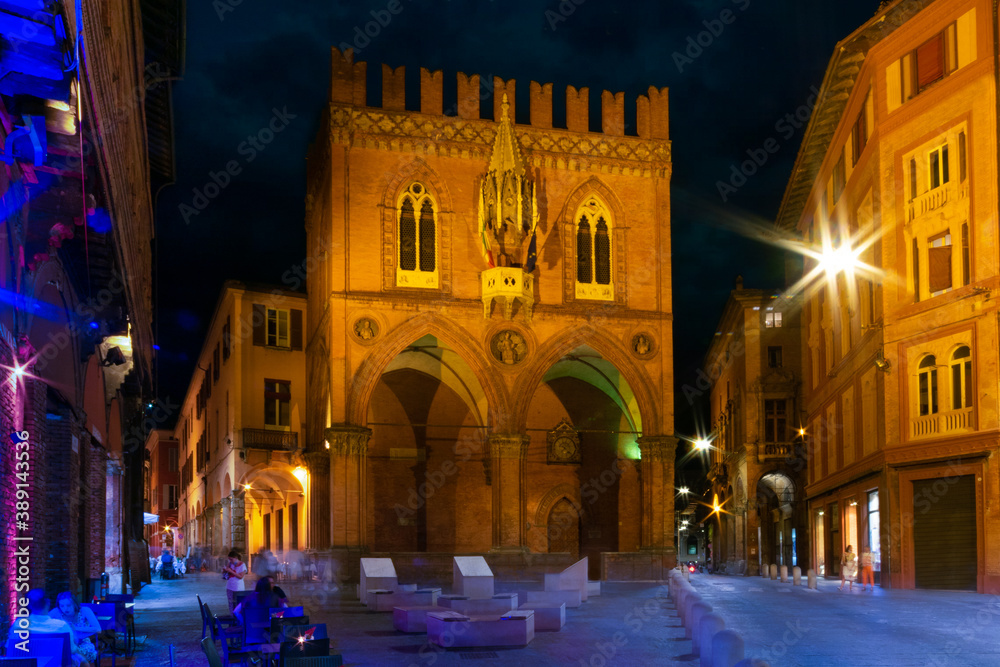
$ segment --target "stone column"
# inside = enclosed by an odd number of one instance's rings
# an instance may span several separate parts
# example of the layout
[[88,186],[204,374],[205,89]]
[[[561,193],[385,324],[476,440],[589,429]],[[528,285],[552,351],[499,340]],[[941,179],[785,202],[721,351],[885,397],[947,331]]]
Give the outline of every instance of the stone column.
[[519,434],[507,435],[494,434],[489,437],[488,442],[492,489],[493,543],[492,551],[525,552],[526,548],[525,463],[530,438]]
[[642,521],[641,550],[662,555],[662,565],[665,570],[676,566],[676,550],[674,546],[674,463],[677,438],[670,436],[642,436],[637,441],[641,456]]
[[249,555],[247,551],[245,510],[245,499],[244,492],[234,492],[231,497],[230,518],[231,524],[230,528],[231,542],[231,548],[240,552],[243,556],[243,560],[249,560]]
[[330,445],[330,468],[328,489],[329,499],[330,547],[365,550],[368,546],[367,518],[368,514],[367,481],[367,447],[372,432],[368,428],[349,425],[339,425],[326,428],[325,435]]
[[304,458],[309,472],[309,508],[307,520],[308,530],[306,543],[310,549],[323,550],[330,549],[330,500],[331,496],[330,481],[330,465],[331,453],[321,444],[319,449],[315,449],[304,454]]

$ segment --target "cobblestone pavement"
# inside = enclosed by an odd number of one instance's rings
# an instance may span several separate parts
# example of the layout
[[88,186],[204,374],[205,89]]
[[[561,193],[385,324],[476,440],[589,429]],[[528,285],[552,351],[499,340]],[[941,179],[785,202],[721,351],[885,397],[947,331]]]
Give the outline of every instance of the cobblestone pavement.
[[[1000,598],[992,595],[927,591],[838,592],[838,582],[820,581],[818,592],[759,578],[693,575],[692,584],[725,620],[727,627],[738,631],[745,639],[748,657],[767,659],[773,667],[802,665],[859,666],[913,665],[948,666],[1000,665]],[[304,604],[313,622],[326,622],[334,644],[347,665],[395,665],[422,667],[445,665],[579,665],[597,667],[608,665],[698,665],[666,593],[666,586],[655,582],[605,583],[603,596],[592,598],[578,609],[567,609],[567,623],[561,632],[537,632],[534,641],[526,648],[442,650],[428,644],[424,636],[395,633],[390,614],[371,613],[349,592],[335,589],[328,583],[281,583],[293,604]],[[136,654],[136,665],[169,665],[167,645],[174,645],[176,667],[207,665],[198,643],[202,632],[195,594],[220,613],[227,610],[223,580],[207,573],[172,581],[156,581],[142,590],[136,601],[137,635],[146,637]],[[512,591],[525,586],[497,584],[497,592]]]

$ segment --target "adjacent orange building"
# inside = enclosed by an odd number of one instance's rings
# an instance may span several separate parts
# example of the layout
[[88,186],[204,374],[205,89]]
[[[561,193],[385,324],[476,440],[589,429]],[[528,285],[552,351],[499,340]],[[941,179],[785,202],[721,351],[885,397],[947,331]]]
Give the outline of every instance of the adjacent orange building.
[[485,553],[500,573],[590,556],[591,576],[657,578],[673,563],[673,397],[669,189],[671,165],[666,89],[652,88],[637,100],[635,137],[627,127],[624,94],[602,92],[600,120],[588,118],[589,90],[570,87],[565,91],[566,128],[553,127],[553,86],[457,75],[457,87],[446,84],[443,73],[420,70],[420,100],[405,99],[405,70],[382,66],[381,104],[369,105],[366,65],[335,49],[329,103],[309,159],[306,240],[315,265],[308,278],[309,304],[306,330],[309,396],[305,455],[311,475],[309,543],[339,553],[351,569],[363,553],[391,552],[399,568],[417,561],[450,573],[452,553]]
[[806,261],[812,275],[802,312],[805,409],[807,413],[808,486],[813,568],[828,576],[838,576],[840,555],[847,545],[874,551],[877,582],[892,587],[992,590],[1000,583],[1000,526],[994,510],[1000,495],[994,461],[998,452],[998,350],[997,119],[996,7],[978,0],[886,2],[873,18],[836,46],[778,216],[777,226],[818,250],[824,261]]

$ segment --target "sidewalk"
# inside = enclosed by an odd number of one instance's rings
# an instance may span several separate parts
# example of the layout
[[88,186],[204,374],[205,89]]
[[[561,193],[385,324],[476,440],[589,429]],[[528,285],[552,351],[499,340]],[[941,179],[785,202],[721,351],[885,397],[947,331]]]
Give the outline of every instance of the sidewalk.
[[[734,630],[744,637],[748,656],[767,659],[773,667],[802,665],[859,666],[912,665],[952,666],[1000,665],[1000,600],[995,596],[935,591],[912,591],[838,592],[839,582],[819,581],[819,592],[766,579],[692,574],[692,584]],[[447,665],[580,665],[591,667],[618,665],[698,665],[662,584],[648,583],[605,583],[602,596],[592,598],[578,609],[567,609],[567,623],[561,632],[539,632],[527,648],[443,650],[427,644],[425,636],[400,634],[394,631],[390,614],[371,613],[350,593],[331,589],[329,584],[281,583],[293,603],[305,605],[313,622],[327,622],[332,639],[347,665],[396,665],[419,667]],[[199,645],[201,621],[194,595],[198,594],[218,613],[227,611],[223,580],[206,573],[173,581],[157,581],[143,589],[136,599],[136,634],[148,636],[136,653],[136,665],[168,665],[167,644],[174,644],[176,667],[202,667],[207,664]],[[512,591],[518,587],[496,584],[497,592]]]

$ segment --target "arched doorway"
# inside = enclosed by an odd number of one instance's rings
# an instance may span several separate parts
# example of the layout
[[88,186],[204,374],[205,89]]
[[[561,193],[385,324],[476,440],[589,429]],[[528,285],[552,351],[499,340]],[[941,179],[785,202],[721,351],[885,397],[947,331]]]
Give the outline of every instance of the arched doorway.
[[793,511],[795,499],[795,490],[791,479],[781,472],[771,472],[763,475],[757,485],[757,504],[760,521],[760,545],[762,562],[764,566],[771,564],[786,565],[790,568],[797,559],[793,557]]
[[580,528],[581,518],[576,508],[565,496],[557,502],[550,510],[547,523],[548,553],[570,553],[573,561],[578,560],[580,552]]

